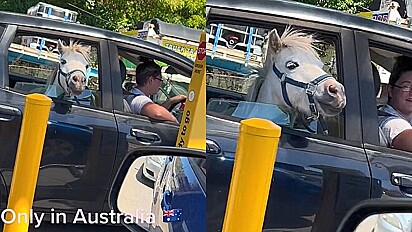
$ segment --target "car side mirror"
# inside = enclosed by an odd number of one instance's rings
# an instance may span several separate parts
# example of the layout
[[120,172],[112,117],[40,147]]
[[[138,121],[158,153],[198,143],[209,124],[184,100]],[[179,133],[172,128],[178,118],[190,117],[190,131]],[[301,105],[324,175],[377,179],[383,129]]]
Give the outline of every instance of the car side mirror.
[[371,200],[363,201],[349,211],[342,221],[337,231],[342,232],[352,232],[373,231],[377,232],[382,231],[412,231],[412,201],[408,199],[387,200],[381,199],[373,199]]
[[[171,183],[177,179],[185,180],[181,183],[187,183],[188,186],[181,186],[187,188],[191,183],[186,182],[196,176],[199,183],[204,182],[204,186],[199,186],[205,193],[206,175],[206,171],[205,167],[206,155],[205,151],[186,148],[159,146],[145,146],[136,149],[125,157],[117,173],[110,190],[109,197],[109,206],[114,217],[127,228],[131,231],[136,231],[149,230],[149,227],[155,228],[165,226],[175,220],[182,220],[175,216],[179,213],[183,216],[188,213],[177,204],[180,196],[174,196],[174,190]],[[170,213],[176,211],[173,217],[165,218],[165,212]],[[171,222],[164,220],[172,220]]]

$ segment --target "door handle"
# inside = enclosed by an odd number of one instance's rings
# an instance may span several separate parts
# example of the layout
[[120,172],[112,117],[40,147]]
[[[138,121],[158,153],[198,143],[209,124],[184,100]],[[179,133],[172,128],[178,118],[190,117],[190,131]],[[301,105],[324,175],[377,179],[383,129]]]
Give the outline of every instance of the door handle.
[[160,136],[156,133],[155,133],[148,131],[132,128],[130,132],[131,136],[135,137],[137,141],[143,144],[144,145],[150,145],[156,143],[160,143],[161,141],[161,140]]
[[22,114],[22,112],[17,108],[5,105],[0,105],[0,121],[11,121],[14,117],[23,115]]
[[392,173],[391,180],[392,184],[393,184],[397,186],[409,188],[412,188],[412,175],[408,175],[400,173]]

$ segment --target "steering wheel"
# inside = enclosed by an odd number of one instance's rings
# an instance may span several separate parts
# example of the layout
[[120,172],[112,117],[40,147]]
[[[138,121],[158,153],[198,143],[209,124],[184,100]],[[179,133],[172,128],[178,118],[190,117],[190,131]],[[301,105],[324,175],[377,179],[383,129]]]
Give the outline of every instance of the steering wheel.
[[171,104],[168,110],[169,112],[173,112],[182,111],[182,109],[180,109],[182,104],[184,104],[186,100],[187,99],[182,99],[181,101],[173,103],[174,104]]
[[173,114],[180,123],[183,113],[184,109],[184,105],[183,107],[181,106],[185,104],[186,99],[184,99],[171,105],[168,110]]

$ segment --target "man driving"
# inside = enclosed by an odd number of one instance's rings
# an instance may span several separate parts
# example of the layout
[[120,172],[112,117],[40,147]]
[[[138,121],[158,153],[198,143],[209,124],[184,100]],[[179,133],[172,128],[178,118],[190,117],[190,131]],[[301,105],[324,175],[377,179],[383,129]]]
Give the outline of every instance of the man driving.
[[163,81],[161,77],[161,67],[152,60],[143,58],[140,64],[136,68],[136,84],[134,88],[129,92],[133,94],[126,97],[126,101],[128,102],[133,113],[142,115],[147,116],[154,119],[170,121],[174,122],[178,122],[177,120],[168,110],[172,105],[177,103],[186,99],[186,96],[182,95],[178,95],[168,99],[161,106],[155,103],[148,97],[155,94],[156,94],[162,85]]

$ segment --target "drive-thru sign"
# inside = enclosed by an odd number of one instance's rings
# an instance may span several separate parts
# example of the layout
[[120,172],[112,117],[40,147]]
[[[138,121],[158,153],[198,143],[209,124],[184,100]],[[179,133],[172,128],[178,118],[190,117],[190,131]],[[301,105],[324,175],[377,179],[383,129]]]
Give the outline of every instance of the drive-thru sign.
[[206,33],[202,32],[201,34],[194,67],[191,78],[188,90],[188,93],[178,135],[176,142],[176,146],[181,147],[201,149],[205,150],[206,148],[206,82]]

